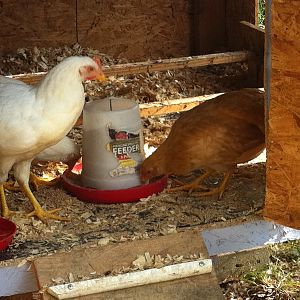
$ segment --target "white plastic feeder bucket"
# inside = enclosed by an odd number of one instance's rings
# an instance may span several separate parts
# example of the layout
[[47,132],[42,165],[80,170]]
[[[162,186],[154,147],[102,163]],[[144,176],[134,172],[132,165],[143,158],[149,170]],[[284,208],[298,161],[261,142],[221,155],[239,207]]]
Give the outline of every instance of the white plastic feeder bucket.
[[108,98],[94,101],[86,104],[83,113],[83,159],[82,182],[83,186],[104,190],[117,190],[137,186],[141,184],[137,168],[144,159],[144,144],[142,130],[142,126],[138,104],[133,101],[122,98],[110,97]]

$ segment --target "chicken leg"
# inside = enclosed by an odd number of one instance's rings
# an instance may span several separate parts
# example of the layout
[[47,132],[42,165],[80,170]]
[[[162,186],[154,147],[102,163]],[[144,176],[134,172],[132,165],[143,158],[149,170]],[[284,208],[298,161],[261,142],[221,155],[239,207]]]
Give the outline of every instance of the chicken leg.
[[4,218],[8,218],[15,212],[10,211],[8,207],[5,194],[4,189],[4,187],[2,183],[0,186],[0,190],[1,206],[1,214]]
[[14,165],[14,175],[20,187],[23,192],[28,198],[32,204],[35,210],[28,215],[29,217],[34,216],[36,216],[43,221],[46,221],[46,219],[67,220],[69,219],[65,218],[55,214],[55,212],[59,211],[61,209],[57,209],[49,211],[45,211],[41,206],[31,191],[29,185],[30,169],[31,161],[21,161],[23,162],[19,162]]

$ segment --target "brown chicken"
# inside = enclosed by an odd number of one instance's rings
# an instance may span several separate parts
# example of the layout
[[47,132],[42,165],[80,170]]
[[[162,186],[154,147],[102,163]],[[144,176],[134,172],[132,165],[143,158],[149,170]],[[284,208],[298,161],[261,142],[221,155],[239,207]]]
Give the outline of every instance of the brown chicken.
[[218,194],[220,199],[224,191],[227,182],[237,165],[251,160],[260,154],[265,149],[264,93],[257,89],[242,89],[242,90],[226,93],[197,106],[189,111],[183,112],[179,118],[174,124],[168,137],[156,151],[142,163],[140,170],[141,179],[145,181],[161,175],[186,175],[192,171],[198,169],[203,168],[206,172],[191,183],[183,184],[179,187],[171,188],[170,191],[187,190],[193,190],[197,188],[203,188],[202,181],[217,171],[225,173],[224,179],[218,187],[209,190],[205,187],[206,190],[198,193],[203,196]]

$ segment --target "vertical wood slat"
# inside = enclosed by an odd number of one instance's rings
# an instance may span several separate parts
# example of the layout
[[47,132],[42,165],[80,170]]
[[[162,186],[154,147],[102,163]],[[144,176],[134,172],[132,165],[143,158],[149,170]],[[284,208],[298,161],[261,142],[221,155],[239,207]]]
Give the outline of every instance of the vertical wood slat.
[[217,50],[223,50],[226,45],[226,26],[223,25],[226,24],[226,0],[217,0],[213,1],[209,0],[192,0],[191,31],[191,55],[207,54]]
[[284,225],[300,229],[300,107],[299,103],[300,87],[300,42],[299,38],[300,34],[300,10],[299,1],[293,0],[288,2],[280,0],[272,0],[272,7],[271,34],[271,62],[270,85],[270,105],[268,125],[267,156],[267,178],[266,201],[264,211],[264,216]]
[[237,50],[246,49],[244,40],[245,36],[243,34],[243,26],[239,21],[245,21],[251,23],[255,25],[257,24],[258,12],[258,0],[226,0],[226,25],[227,41],[229,49],[233,50]]

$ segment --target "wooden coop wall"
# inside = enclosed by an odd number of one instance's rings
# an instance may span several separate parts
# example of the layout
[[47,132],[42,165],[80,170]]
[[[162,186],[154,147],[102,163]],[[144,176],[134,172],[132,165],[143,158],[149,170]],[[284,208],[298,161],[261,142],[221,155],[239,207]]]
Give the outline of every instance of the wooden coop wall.
[[272,6],[271,29],[271,55],[270,100],[268,140],[267,147],[268,151],[267,170],[267,183],[266,202],[264,212],[265,216],[274,220],[279,223],[300,229],[300,97],[300,16],[300,6],[298,0],[287,1],[279,0],[272,0]]
[[255,24],[256,16],[257,0],[249,0],[245,1],[235,0],[156,0],[152,1],[144,0],[50,0],[1,0],[0,5],[0,16],[1,20],[0,33],[0,55],[10,52],[22,47],[54,47],[74,44],[78,42],[85,47],[92,47],[110,55],[124,57],[136,61],[141,60],[185,56],[210,53],[228,48],[233,51],[243,48],[239,44],[240,27],[239,21],[244,20]]

